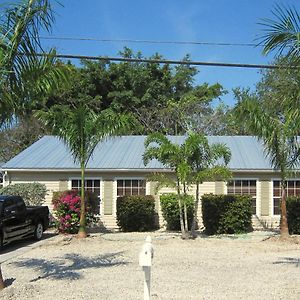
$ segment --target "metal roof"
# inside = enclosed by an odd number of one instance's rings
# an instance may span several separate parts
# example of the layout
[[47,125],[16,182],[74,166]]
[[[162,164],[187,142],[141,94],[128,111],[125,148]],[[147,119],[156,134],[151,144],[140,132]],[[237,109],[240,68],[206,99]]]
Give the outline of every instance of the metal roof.
[[[144,144],[146,136],[123,136],[119,137],[111,137],[99,143],[94,152],[87,165],[87,169],[114,170],[131,170],[166,169],[163,165],[156,160],[152,160],[147,166],[144,165],[142,157],[145,149]],[[79,169],[79,164],[74,162],[72,155],[63,141],[54,136],[45,136],[39,140],[6,163],[2,168],[3,170],[18,169],[39,169],[56,170]],[[209,143],[224,143],[230,148],[232,157],[228,167],[233,170],[274,170],[265,156],[262,144],[255,137],[249,136],[208,136]],[[167,136],[173,142],[182,143],[186,137],[184,136]]]

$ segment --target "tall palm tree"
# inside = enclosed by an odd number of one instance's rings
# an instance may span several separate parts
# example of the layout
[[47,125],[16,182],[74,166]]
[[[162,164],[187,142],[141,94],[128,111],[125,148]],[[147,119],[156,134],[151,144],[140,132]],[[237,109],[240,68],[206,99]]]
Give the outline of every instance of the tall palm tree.
[[[67,70],[65,66],[63,69],[54,56],[55,52],[52,48],[48,53],[44,53],[40,40],[39,34],[41,30],[50,31],[54,18],[53,11],[49,0],[24,0],[13,5],[8,6],[5,8],[0,20],[0,121],[0,125],[12,118],[15,119],[20,114],[25,114],[29,103],[41,101],[41,99],[62,84],[67,82]],[[39,52],[45,54],[45,56],[39,56]]]
[[86,237],[85,197],[84,185],[85,179],[85,168],[95,148],[101,140],[112,135],[120,134],[130,126],[131,120],[129,116],[117,114],[108,109],[97,114],[85,106],[82,106],[71,108],[64,106],[55,106],[47,111],[40,111],[36,113],[36,116],[51,130],[53,134],[58,136],[68,147],[73,155],[74,161],[80,163],[81,175],[81,204],[80,225],[78,235],[81,238]]
[[203,135],[198,133],[193,133],[189,135],[184,144],[187,161],[191,167],[192,171],[192,180],[196,185],[196,193],[194,209],[194,213],[191,231],[192,238],[196,237],[195,231],[197,222],[197,214],[200,198],[200,186],[203,182],[208,181],[222,180],[227,181],[231,177],[231,173],[227,167],[226,167],[229,162],[231,158],[231,153],[229,148],[225,144],[219,143],[215,143],[210,145],[207,138]]
[[262,46],[263,44],[263,53],[267,54],[275,50],[278,55],[284,54],[290,58],[295,59],[299,62],[300,56],[300,17],[296,9],[282,6],[276,5],[272,12],[275,19],[263,19],[259,24],[264,27],[264,32],[259,39]]
[[266,155],[269,158],[274,170],[279,171],[281,178],[281,208],[280,229],[282,238],[289,236],[287,219],[286,202],[286,181],[295,167],[299,166],[299,156],[300,152],[299,145],[297,141],[297,137],[299,130],[299,126],[295,120],[300,118],[297,117],[298,111],[286,109],[276,115],[264,109],[259,101],[255,98],[250,97],[239,103],[237,109],[237,117],[244,123],[247,128],[263,142]]

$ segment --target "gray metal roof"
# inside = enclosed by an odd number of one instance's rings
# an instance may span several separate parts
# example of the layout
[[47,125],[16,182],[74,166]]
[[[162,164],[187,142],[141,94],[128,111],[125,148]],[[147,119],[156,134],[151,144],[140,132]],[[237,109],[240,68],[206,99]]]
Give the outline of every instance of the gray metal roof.
[[[151,161],[147,166],[144,166],[142,158],[145,149],[144,144],[146,136],[123,136],[121,137],[113,137],[99,143],[87,165],[87,169],[115,170],[134,169],[138,170],[157,169],[165,169],[163,165],[155,160]],[[3,170],[16,169],[56,169],[60,170],[65,169],[79,169],[79,164],[75,163],[66,145],[58,138],[54,136],[45,136],[7,162],[2,168]],[[271,170],[273,169],[264,154],[262,145],[255,137],[249,136],[208,136],[209,143],[224,143],[231,149],[232,157],[228,167],[233,170]],[[182,143],[186,137],[184,136],[169,136],[168,138],[173,142]]]

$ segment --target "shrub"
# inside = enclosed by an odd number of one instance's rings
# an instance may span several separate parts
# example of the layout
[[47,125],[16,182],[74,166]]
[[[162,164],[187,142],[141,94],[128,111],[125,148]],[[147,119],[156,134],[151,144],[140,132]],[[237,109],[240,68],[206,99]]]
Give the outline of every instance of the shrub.
[[156,214],[155,209],[155,202],[153,196],[125,196],[117,198],[117,223],[121,230],[129,232],[134,231],[147,231],[152,230],[156,228],[155,223],[155,218]]
[[[68,190],[66,191],[59,191],[53,192],[52,205],[53,203],[55,218],[56,216],[55,225],[60,233],[77,233],[79,228],[80,213],[81,201],[80,195],[80,191],[76,190]],[[99,212],[99,202],[98,198],[96,194],[91,192],[85,192],[86,224],[88,225],[95,221],[94,215]]]
[[294,197],[289,197],[287,200],[287,215],[289,231],[290,234],[300,234],[300,198]]
[[185,202],[187,206],[188,218],[188,227],[191,228],[192,220],[193,220],[194,204],[194,199],[192,196],[188,195],[184,196],[185,195],[169,194],[164,194],[160,196],[160,200],[162,212],[163,217],[167,224],[167,226],[166,226],[168,230],[180,230],[180,217],[179,210],[178,197],[181,197],[181,203]]
[[33,183],[22,183],[9,185],[0,189],[0,194],[3,195],[10,195],[21,196],[23,199],[26,205],[42,205],[45,201],[45,197],[47,193],[46,185],[36,182]]
[[56,227],[60,233],[77,233],[79,228],[80,212],[80,206],[81,200],[79,196],[77,191],[64,191],[66,192],[55,193],[53,199],[54,211],[56,218]]
[[202,196],[202,215],[206,233],[211,235],[214,234],[226,234],[241,233],[248,232],[252,230],[252,201],[250,196],[230,195],[217,195],[210,194]]

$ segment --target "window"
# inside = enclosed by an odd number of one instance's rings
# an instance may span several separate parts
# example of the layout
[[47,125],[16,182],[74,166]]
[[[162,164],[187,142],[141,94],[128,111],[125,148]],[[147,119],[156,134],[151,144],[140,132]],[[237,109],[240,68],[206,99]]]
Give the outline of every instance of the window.
[[227,183],[227,194],[230,195],[248,195],[252,196],[252,213],[256,215],[256,196],[257,198],[256,191],[256,180],[234,180]]
[[[98,179],[86,179],[85,182],[84,187],[85,191],[90,191],[88,192],[96,193],[99,197],[100,195],[100,180]],[[76,180],[78,179],[71,181],[71,189],[78,190],[82,189],[81,188],[81,181],[80,179]]]
[[146,195],[146,182],[145,180],[137,179],[119,179],[121,180],[117,180],[117,196],[132,195]]
[[[92,210],[94,214],[98,214],[101,213],[100,210],[100,179],[86,179],[85,181],[84,188],[86,192],[88,192],[90,198],[92,202]],[[79,179],[74,179],[72,180],[71,181],[71,189],[74,190],[78,190],[78,192],[81,188],[81,180]]]
[[[281,191],[281,185],[280,180],[274,180],[273,183],[273,214],[276,215],[280,215],[280,209]],[[287,185],[286,190],[287,196],[300,196],[300,180],[289,180],[288,182],[287,180]]]

